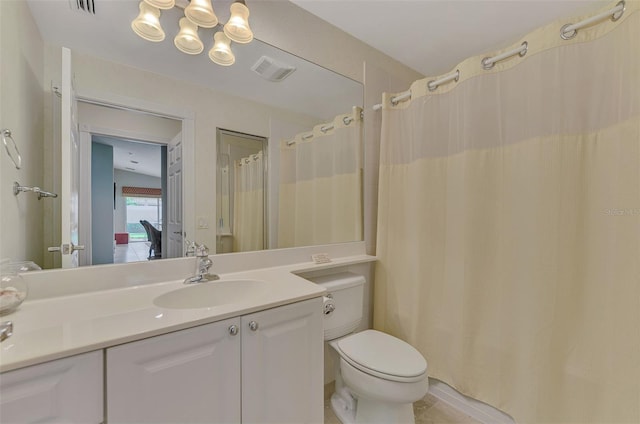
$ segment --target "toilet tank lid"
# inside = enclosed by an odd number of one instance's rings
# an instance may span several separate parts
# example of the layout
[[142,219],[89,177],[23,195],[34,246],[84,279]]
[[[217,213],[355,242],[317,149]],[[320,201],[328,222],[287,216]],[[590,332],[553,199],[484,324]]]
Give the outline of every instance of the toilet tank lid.
[[414,377],[424,374],[427,370],[427,362],[420,352],[407,343],[393,336],[374,330],[366,330],[347,337],[337,342],[340,351],[352,361],[363,367],[378,373],[399,377]]
[[316,277],[308,277],[305,279],[324,286],[329,291],[337,289],[344,289],[364,284],[366,280],[365,280],[364,276],[348,272],[343,272]]

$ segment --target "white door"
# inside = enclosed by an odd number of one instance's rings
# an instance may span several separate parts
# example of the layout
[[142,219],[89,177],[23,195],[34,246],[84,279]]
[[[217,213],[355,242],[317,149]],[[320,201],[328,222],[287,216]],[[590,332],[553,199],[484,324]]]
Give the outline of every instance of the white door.
[[324,377],[322,299],[317,298],[244,316],[241,320],[242,352],[242,423],[305,423],[323,423],[323,383]]
[[163,258],[174,258],[182,256],[183,247],[182,194],[182,182],[183,178],[182,159],[182,134],[180,133],[167,145],[167,211],[166,224],[163,230],[168,235],[163,239],[167,240],[167,247],[162,246]]
[[240,336],[229,327],[240,324],[239,317],[167,334],[107,349],[106,360],[107,414],[109,423],[240,423],[240,353],[241,345]]
[[77,111],[78,107],[74,89],[71,55],[71,51],[67,48],[62,48],[61,99],[61,183],[60,195],[61,215],[61,246],[48,249],[51,250],[58,249],[62,257],[62,268],[78,267],[78,250],[82,250],[84,246],[78,246],[78,203],[79,181],[79,136]]

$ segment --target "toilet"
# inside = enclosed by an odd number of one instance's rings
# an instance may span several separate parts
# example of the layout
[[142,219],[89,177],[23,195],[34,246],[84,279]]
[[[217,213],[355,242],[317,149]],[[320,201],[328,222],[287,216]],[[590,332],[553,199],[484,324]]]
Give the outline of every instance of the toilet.
[[390,335],[374,330],[369,330],[353,333],[362,320],[365,277],[348,272],[308,279],[324,286],[328,293],[325,299],[324,337],[331,347],[335,365],[335,392],[331,398],[332,409],[343,424],[372,424],[415,423],[412,403],[424,397],[428,390],[427,362],[417,350],[405,342]]

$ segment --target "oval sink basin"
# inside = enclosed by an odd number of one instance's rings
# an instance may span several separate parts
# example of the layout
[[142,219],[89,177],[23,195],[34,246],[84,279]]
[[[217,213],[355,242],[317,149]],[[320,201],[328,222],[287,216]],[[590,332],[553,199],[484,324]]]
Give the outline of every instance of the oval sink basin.
[[204,308],[229,304],[236,303],[258,297],[267,292],[267,285],[265,282],[256,280],[221,280],[194,284],[161,295],[155,298],[153,302],[156,306],[172,309],[187,309]]

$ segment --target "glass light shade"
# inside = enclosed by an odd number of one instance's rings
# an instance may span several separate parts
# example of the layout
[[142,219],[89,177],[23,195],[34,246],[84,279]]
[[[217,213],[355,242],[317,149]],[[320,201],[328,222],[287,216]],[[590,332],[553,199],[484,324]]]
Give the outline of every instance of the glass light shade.
[[232,65],[235,61],[235,57],[230,47],[231,40],[222,32],[217,32],[214,36],[214,44],[209,53],[209,58],[215,63],[224,66],[228,66]]
[[180,30],[174,39],[175,46],[181,51],[185,53],[195,55],[200,53],[204,50],[204,46],[198,35],[198,26],[185,17],[182,17],[179,22]]
[[146,3],[153,7],[155,7],[159,9],[170,9],[174,7],[175,5],[175,0],[144,0]]
[[164,41],[165,34],[160,24],[159,19],[161,13],[159,9],[153,7],[142,1],[139,5],[140,13],[132,22],[131,26],[134,32],[142,38],[149,41],[156,42]]
[[218,24],[218,19],[214,12],[212,5],[210,0],[191,0],[190,4],[185,9],[185,16],[192,22],[200,27],[211,28]]
[[249,9],[243,4],[239,2],[235,2],[230,6],[231,16],[226,24],[225,24],[223,29],[225,34],[233,41],[240,43],[248,43],[252,41],[253,37],[253,33],[249,26],[248,20],[249,14]]

